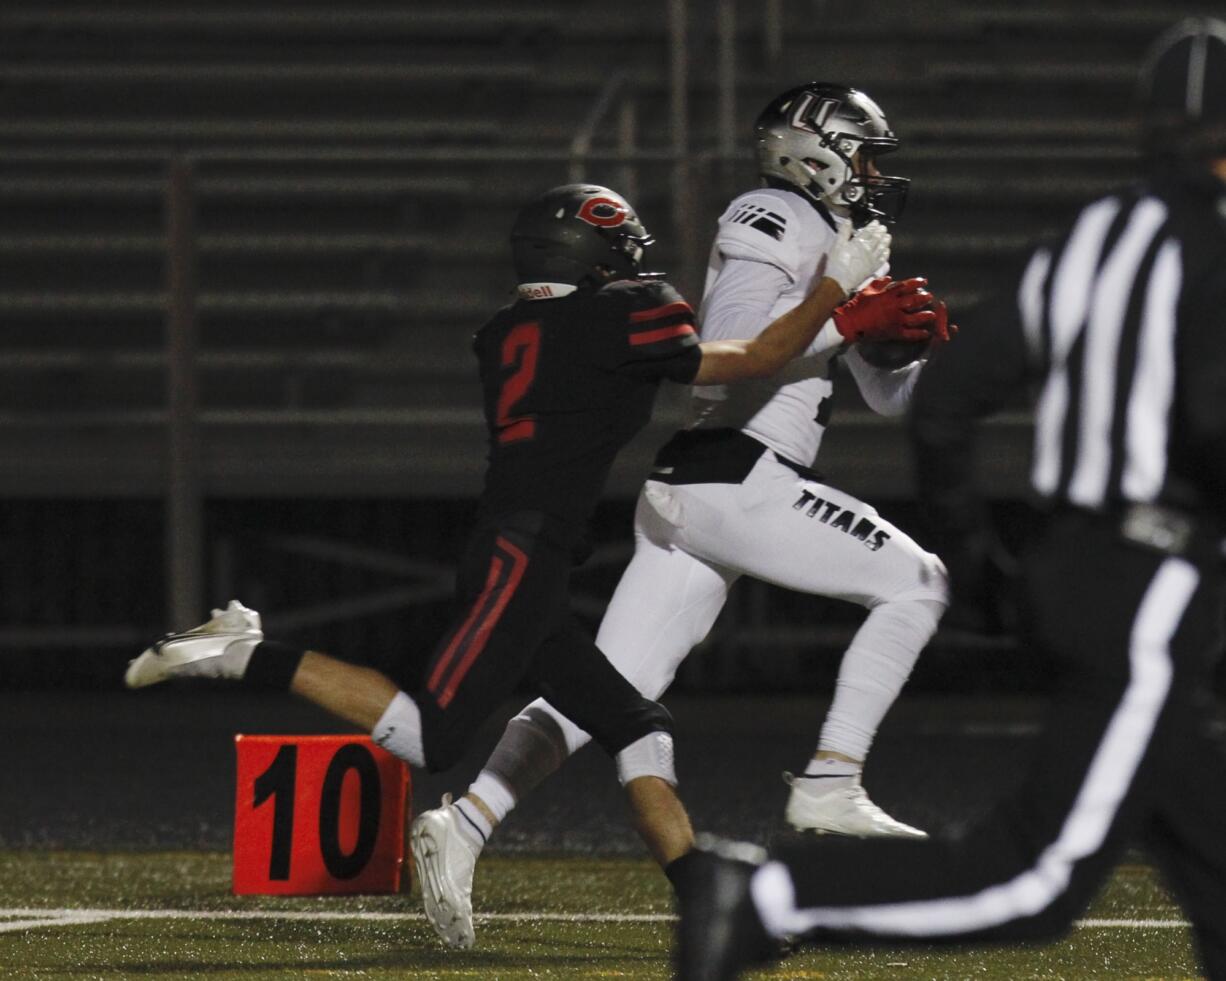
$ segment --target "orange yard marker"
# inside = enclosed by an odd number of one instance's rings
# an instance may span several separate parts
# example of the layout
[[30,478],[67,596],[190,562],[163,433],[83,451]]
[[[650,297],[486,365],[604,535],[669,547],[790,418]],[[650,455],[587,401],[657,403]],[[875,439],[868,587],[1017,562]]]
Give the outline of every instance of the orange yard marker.
[[[242,894],[308,895],[398,892],[402,889],[402,869],[406,869],[405,828],[411,817],[409,772],[405,764],[361,735],[296,736],[240,734],[235,737],[237,768],[233,854],[233,893]],[[408,890],[410,875],[404,875],[403,889]]]

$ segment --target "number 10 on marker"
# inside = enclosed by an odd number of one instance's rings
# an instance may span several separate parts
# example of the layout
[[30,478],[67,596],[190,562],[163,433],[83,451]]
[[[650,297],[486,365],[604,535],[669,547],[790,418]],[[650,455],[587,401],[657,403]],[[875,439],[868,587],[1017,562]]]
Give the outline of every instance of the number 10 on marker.
[[300,895],[397,892],[400,887],[409,782],[407,767],[363,736],[239,736],[235,738],[237,765],[233,876],[235,894],[285,894]]

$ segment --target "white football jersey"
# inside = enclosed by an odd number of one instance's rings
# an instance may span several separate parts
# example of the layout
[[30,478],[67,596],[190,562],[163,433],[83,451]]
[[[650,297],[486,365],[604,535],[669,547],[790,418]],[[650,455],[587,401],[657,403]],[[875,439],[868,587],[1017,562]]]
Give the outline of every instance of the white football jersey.
[[[717,234],[711,249],[700,316],[702,340],[751,338],[807,297],[836,238],[839,218],[833,217],[834,227],[800,194],[779,189],[762,187],[734,198],[719,220]],[[730,386],[706,386],[693,388],[694,425],[704,427],[739,428],[794,462],[809,465],[817,454],[824,428],[817,420],[821,401],[832,396],[829,362],[838,346],[821,349],[816,342],[805,355],[794,360],[774,378],[739,382]],[[753,267],[737,263],[737,289],[722,288],[720,278],[730,260],[747,260]]]

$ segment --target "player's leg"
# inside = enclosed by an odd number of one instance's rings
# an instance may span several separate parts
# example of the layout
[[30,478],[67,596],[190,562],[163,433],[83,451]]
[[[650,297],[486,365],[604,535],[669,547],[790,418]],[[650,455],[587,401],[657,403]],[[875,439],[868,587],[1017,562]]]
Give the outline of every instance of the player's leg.
[[615,668],[574,619],[567,627],[549,638],[540,649],[531,675],[550,705],[584,729],[615,760],[618,778],[628,794],[636,826],[653,856],[663,868],[690,850],[694,840],[688,817],[675,793],[676,782],[671,715],[657,702],[645,697]]
[[[669,544],[666,530],[652,508],[640,499],[636,520],[636,550],[608,605],[597,636],[596,644],[623,676],[647,698],[658,698],[672,682],[676,670],[689,651],[707,636],[737,574],[693,557]],[[495,827],[534,787],[592,738],[586,731],[542,697],[533,702],[508,723],[505,733],[466,795],[481,808]]]
[[443,770],[454,763],[478,726],[527,671],[534,649],[555,625],[564,609],[569,558],[565,550],[541,535],[540,516],[521,516],[503,526],[475,530],[459,572],[457,597],[460,613],[434,653],[424,676],[391,678],[375,670],[315,652],[264,639],[259,614],[234,602],[200,627],[162,639],[132,662],[124,678],[130,687],[141,687],[175,677],[228,679],[261,688],[290,691],[369,731],[377,742],[410,764]]
[[[608,662],[594,670],[605,672],[610,661],[647,696],[654,697],[666,689],[685,654],[709,632],[735,576],[672,549],[659,535],[654,511],[639,502],[635,555],[621,579],[601,625],[598,644],[607,645]],[[578,724],[544,698],[539,698],[512,719],[481,772],[461,799],[453,804],[448,796],[441,807],[422,814],[419,823],[433,826],[437,841],[433,890],[455,894],[454,909],[471,909],[471,890],[476,860],[493,830],[526,794],[592,738],[585,729],[587,706],[573,708]],[[683,809],[667,781],[647,773],[640,778],[624,781],[638,828],[654,857],[664,866],[689,845],[691,834]],[[467,946],[474,942],[470,919],[458,918],[441,934],[451,946]],[[579,673],[585,700],[593,685]],[[599,720],[591,723],[598,732],[603,726]]]
[[1226,808],[1226,768],[1220,743],[1209,731],[1210,713],[1198,710],[1187,717],[1190,724],[1181,727],[1184,736],[1171,744],[1172,752],[1164,761],[1164,772],[1155,780],[1154,803],[1155,816],[1144,840],[1190,919],[1205,975],[1210,978],[1226,978],[1226,853],[1221,836],[1221,817]]
[[924,833],[890,818],[868,799],[859,780],[862,767],[882,719],[899,694],[920,653],[934,633],[946,603],[947,583],[942,563],[867,504],[830,486],[806,480],[767,452],[741,484],[648,485],[662,519],[675,521],[678,546],[711,563],[730,564],[747,574],[793,590],[843,599],[868,607],[869,613],[842,659],[835,694],[814,754],[803,774],[794,779],[787,817],[797,828],[869,836],[920,836]]
[[[545,535],[503,526],[485,538],[486,549],[474,548],[465,564],[461,582],[461,593],[467,597],[462,613],[437,646],[414,695],[421,714],[425,754],[431,769],[444,769],[455,764],[481,722],[508,697],[531,668],[543,642],[565,622],[570,552]],[[474,943],[471,901],[472,870],[480,842],[490,833],[491,825],[481,804],[466,797],[452,804],[448,797],[442,807],[422,812],[412,824],[411,843],[427,919],[447,945],[464,948]]]
[[[782,847],[748,876],[749,914],[770,935],[807,935],[816,942],[921,942],[1051,938],[1061,932],[1090,900],[1114,860],[1150,809],[1148,773],[1171,713],[1172,649],[1182,622],[1197,601],[1197,578],[1184,563],[1089,539],[1093,529],[1081,524],[1064,528],[1031,563],[1032,609],[1039,611],[1036,634],[1064,668],[1054,707],[1025,782],[982,824],[957,841],[846,843],[837,848],[814,841]],[[727,934],[732,907],[720,911],[695,900],[681,942]],[[718,935],[692,926],[702,919],[717,920]],[[728,951],[728,964],[743,963],[742,953]],[[704,876],[720,865],[706,862]]]
[[688,814],[676,792],[675,785],[659,776],[644,775],[625,782],[624,787],[636,830],[652,857],[671,878],[670,868],[693,848],[694,834]]
[[533,652],[563,611],[568,561],[565,551],[542,535],[538,523],[526,518],[475,530],[458,572],[456,617],[437,645],[423,673],[389,678],[376,671],[313,652],[304,655],[290,690],[371,732],[374,741],[412,764],[436,771],[447,769],[460,758],[480,724],[506,697],[528,670]]
[[564,629],[551,636],[540,648],[531,676],[550,704],[584,730],[615,760],[618,778],[626,792],[636,827],[649,851],[671,879],[683,864],[680,860],[692,849],[694,837],[689,818],[675,791],[676,783],[671,716],[660,704],[643,696],[610,662],[573,618]]
[[[671,718],[661,705],[643,697],[608,661],[577,623],[570,621],[539,645],[529,678],[558,709],[581,724],[616,761],[619,778],[627,793],[637,828],[655,859],[666,867],[691,849],[694,836],[688,818],[675,791]],[[496,821],[485,797],[472,791],[454,804],[446,797],[442,806],[422,813],[412,825],[412,846],[418,864],[426,914],[438,934],[450,947],[467,948],[475,941],[470,894],[476,860]]]
[[1148,768],[1152,817],[1145,840],[1191,920],[1204,971],[1208,978],[1226,978],[1226,853],[1221,834],[1222,813],[1226,813],[1226,747],[1215,728],[1212,667],[1217,658],[1218,634],[1222,621],[1220,572],[1203,565],[1205,612],[1180,631],[1182,662],[1178,665],[1172,704],[1155,759]]
[[256,689],[289,691],[309,700],[346,721],[376,734],[391,725],[398,734],[390,749],[411,765],[425,765],[420,715],[414,702],[390,679],[378,671],[315,652],[264,639],[259,613],[233,600],[225,610],[214,610],[212,618],[198,628],[164,637],[131,662],[124,677],[128,687],[139,688],[174,678],[203,678],[234,681]]
[[415,702],[391,679],[375,669],[347,662],[317,651],[306,651],[288,688],[292,693],[311,702],[359,728],[367,731],[391,752],[415,766],[425,766],[420,713]]

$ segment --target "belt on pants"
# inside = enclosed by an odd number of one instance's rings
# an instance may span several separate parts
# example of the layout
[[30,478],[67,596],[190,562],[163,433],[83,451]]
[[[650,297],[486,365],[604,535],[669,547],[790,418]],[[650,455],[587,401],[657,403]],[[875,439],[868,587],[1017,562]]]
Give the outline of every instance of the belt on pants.
[[795,472],[806,479],[821,483],[825,482],[823,475],[811,468],[795,462],[785,457],[777,452],[772,451],[777,461]]
[[1226,542],[1214,535],[1204,522],[1185,512],[1166,506],[1150,503],[1134,503],[1122,506],[1118,512],[1118,526],[1120,535],[1129,542],[1169,555],[1196,559],[1209,557],[1215,552],[1220,556],[1226,556]]

